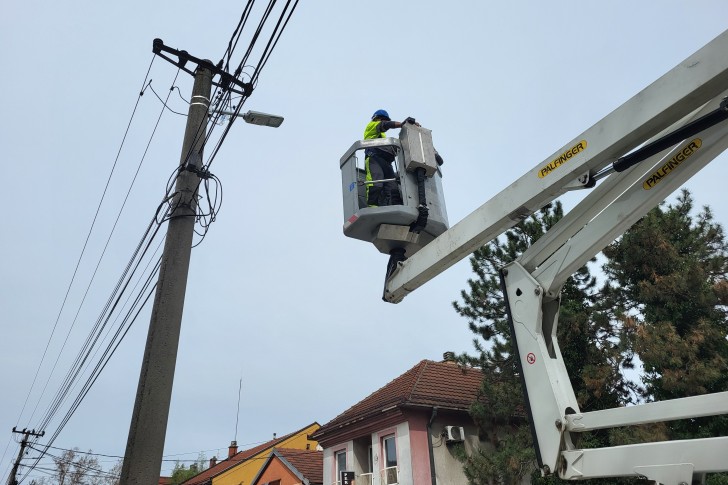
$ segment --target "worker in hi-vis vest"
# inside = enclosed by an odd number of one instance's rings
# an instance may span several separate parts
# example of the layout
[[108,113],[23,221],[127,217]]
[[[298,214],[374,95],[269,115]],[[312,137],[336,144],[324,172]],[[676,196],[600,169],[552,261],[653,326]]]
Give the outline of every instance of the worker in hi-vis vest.
[[[396,150],[395,146],[380,146],[382,147],[367,148],[365,152],[366,186],[367,206],[372,207],[403,204],[402,198],[396,180],[396,175],[391,163],[395,160]],[[420,126],[413,118],[409,117],[402,122],[392,121],[386,110],[380,109],[373,114],[372,119],[367,125],[364,132],[364,139],[384,138],[387,130],[394,128],[399,128],[405,123],[412,123]],[[385,182],[376,182],[382,180],[390,180]]]

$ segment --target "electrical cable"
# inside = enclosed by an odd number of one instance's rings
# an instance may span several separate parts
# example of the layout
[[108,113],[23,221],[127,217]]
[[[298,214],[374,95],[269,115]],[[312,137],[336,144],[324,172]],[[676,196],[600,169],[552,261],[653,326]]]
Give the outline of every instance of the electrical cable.
[[[56,411],[58,407],[67,393],[70,388],[67,384],[64,391],[62,387],[62,390],[57,397],[60,398],[55,400],[57,401],[53,404],[55,405],[51,407],[50,414],[48,414],[45,420],[44,419],[45,425],[40,429],[44,429],[47,424],[50,420],[50,418]],[[80,399],[72,410],[75,411],[80,403]],[[85,358],[81,361],[81,365],[82,364],[85,362],[86,358]],[[84,396],[88,391],[88,389],[85,390]],[[98,335],[97,337],[94,341],[95,343],[98,339]],[[95,383],[95,378],[91,383],[92,385],[94,381]],[[147,151],[149,147],[149,143],[147,146]],[[157,121],[157,125],[158,127],[159,120]],[[76,377],[78,374],[78,370],[76,373]],[[70,418],[70,415],[67,415],[68,418]],[[80,367],[77,367],[77,369],[80,369]],[[156,125],[155,127],[155,132],[156,130]],[[146,154],[146,149],[145,151],[145,156]],[[141,165],[142,161],[141,163],[140,161],[140,167]],[[118,289],[118,284],[117,286],[117,291]],[[108,303],[107,305],[107,310],[108,308]],[[81,397],[81,401],[83,398],[83,397]],[[118,297],[121,298],[121,295]],[[126,332],[123,334],[126,335]],[[87,351],[90,352],[90,349]],[[150,138],[150,142],[151,144],[151,140]],[[138,174],[138,170],[137,168],[137,172]],[[127,196],[128,198],[128,194],[127,192]],[[104,362],[104,366],[106,365]],[[67,418],[66,421],[64,422],[67,422]],[[100,334],[101,333],[97,334],[100,335]],[[160,116],[161,118],[161,113]],[[136,179],[136,174],[135,177]],[[156,219],[156,214],[155,217]],[[157,230],[158,232],[158,227]],[[155,233],[156,235],[156,230]],[[113,308],[112,311],[113,313]],[[118,331],[117,334],[118,336]],[[123,335],[122,338],[123,340]],[[87,355],[88,357],[88,352]],[[98,365],[97,368],[98,370]],[[75,380],[75,375],[74,378]]]
[[[209,172],[209,167],[214,159],[217,155],[237,116],[233,116],[227,124],[222,134],[219,138],[211,154],[208,158],[206,163],[202,167],[198,167],[198,173],[201,177],[198,183],[197,189],[202,190],[202,194],[197,196],[200,198],[195,215],[196,223],[200,225],[200,231],[195,225],[195,233],[202,238],[192,247],[195,247],[201,243],[220,209],[222,201],[222,185],[220,179]],[[116,335],[112,338],[98,363],[87,380],[71,408],[63,419],[61,424],[52,437],[51,443],[55,440],[60,432],[88,393],[91,387],[96,381],[101,372],[117,348],[121,340],[116,340],[122,330],[129,320],[135,305],[139,303],[142,292],[140,292],[135,302],[129,310],[122,324],[118,327]],[[132,271],[124,288],[118,296],[112,308],[108,306],[111,300],[107,301],[107,306],[101,316],[108,311],[108,315],[104,323],[100,328],[97,323],[94,331],[87,340],[88,343],[77,358],[76,372],[67,374],[73,377],[65,383],[63,387],[65,388],[59,396],[58,405],[62,402],[81,371],[84,367],[93,349],[95,348],[104,329],[115,310],[130,281],[134,274]],[[258,66],[253,68],[253,72],[250,76],[250,83],[255,86],[262,70],[269,59],[289,21],[298,3],[296,0],[289,12],[288,10],[292,0],[288,0],[262,53],[260,59]],[[163,200],[158,207],[155,215],[154,222],[160,223],[165,221],[174,214],[174,206],[175,194],[171,192],[172,188],[172,181],[178,177],[189,159],[193,148],[189,152],[185,157],[168,184],[167,191]],[[271,0],[266,8],[263,16],[260,21],[242,61],[236,70],[236,76],[240,76],[246,65],[247,60],[251,54],[255,45],[259,38],[276,4],[276,0]],[[244,28],[250,17],[254,0],[249,0],[236,29],[233,33],[228,44],[228,48],[225,54],[227,58],[226,64],[229,68],[230,59],[242,35]],[[222,115],[219,111],[212,116],[201,123],[195,135],[195,141],[198,142],[203,136],[202,147],[206,146],[210,140],[215,127]],[[216,91],[215,95],[210,97],[214,100],[214,106],[221,106],[226,107],[231,105],[232,101],[232,94],[230,90],[226,89]],[[184,115],[173,110],[168,106],[167,102],[172,91],[177,88],[179,96],[184,100],[178,87],[173,85],[164,102],[161,98],[151,86],[151,79],[147,85],[163,104],[162,112],[166,109],[180,115]],[[240,96],[240,103],[234,106],[236,115],[239,115],[241,109],[248,96]],[[58,406],[52,406],[52,412],[46,416],[43,423],[48,424],[57,411]],[[132,324],[151,295],[150,293],[131,321]],[[165,205],[167,209],[159,221],[158,217]],[[131,324],[129,324],[121,337],[122,341]],[[150,279],[145,284],[145,290],[151,281]],[[98,349],[97,347],[93,356],[95,359]],[[190,147],[194,147],[198,143],[193,143]],[[158,265],[153,273],[154,275],[158,269]],[[210,126],[209,131],[203,128]],[[144,252],[148,250],[149,244]],[[143,90],[139,95],[143,95]],[[138,268],[138,262],[135,268]],[[24,405],[21,417],[25,407]]]
[[[85,301],[110,242],[130,195],[132,189],[148,152],[149,148],[159,126],[164,110],[162,109],[157,119],[156,123],[148,141],[131,183],[123,201],[99,259],[79,306],[76,314],[68,332],[47,380],[40,397],[42,398],[48,385],[72,331],[76,323],[82,307]],[[81,354],[83,354],[88,345],[89,340],[88,337],[74,364],[75,366]],[[74,368],[72,367],[66,379],[62,385],[63,388],[68,381],[68,377]],[[180,70],[178,69],[172,84],[175,82],[179,74]],[[36,406],[30,419],[31,421],[35,414],[38,404]],[[147,235],[150,230],[151,224],[147,229]],[[167,101],[171,94],[171,90],[167,97]],[[46,429],[43,426],[38,429]],[[98,326],[98,320],[95,329]],[[50,421],[44,419],[44,422]]]
[[281,35],[297,6],[299,0],[296,0],[277,36],[276,35],[287,10],[292,0],[288,0],[272,34],[259,61],[253,76],[252,77],[251,82],[256,82],[260,73],[267,62]]
[[[156,56],[153,56],[142,84],[142,89],[138,96],[124,134],[105,186],[102,195],[82,249],[63,300],[51,333],[42,356],[27,396],[22,407],[20,414],[16,422],[16,426],[20,422],[21,418],[31,394],[56,329],[62,313],[82,259],[88,244],[89,239],[95,225],[102,204],[105,198],[110,182],[124,145],[141,98],[144,92],[144,88]],[[0,461],[5,459],[5,451]]]
[[[264,67],[288,24],[290,19],[298,4],[298,0],[295,1],[292,8],[288,10],[291,0],[289,0],[281,13],[275,29],[269,40],[261,60],[262,65],[256,67],[251,78],[251,83],[256,84],[263,67]],[[213,150],[205,166],[209,168],[212,162],[217,155],[235,120],[239,115],[247,96],[242,96],[240,103],[239,102],[224,131]],[[259,25],[247,50],[236,72],[242,71],[242,66],[246,65],[247,60],[262,29],[264,21],[269,17],[276,0],[271,0],[264,15],[264,18]]]
[[[142,87],[137,98],[118,149],[103,191],[90,227],[63,299],[51,332],[43,352],[35,374],[15,424],[19,425],[31,395],[36,383],[55,333],[72,287],[74,283],[82,260],[87,248],[89,240],[94,228],[102,205],[105,199],[111,179],[113,175],[137,111],[141,98],[145,91],[150,72],[157,55],[153,55],[142,83]],[[0,460],[1,464],[4,460],[12,438],[8,440],[4,451]],[[42,392],[39,398],[39,401],[42,397]]]
[[[186,117],[188,116],[186,114],[175,111],[170,108],[167,105],[166,101],[162,100],[162,99],[156,92],[151,85],[151,80],[148,86],[149,86],[150,89],[154,94],[160,102],[162,102],[163,106],[171,112],[178,115]],[[176,87],[174,86],[169,90],[171,91]]]
[[179,87],[175,85],[175,86],[172,87],[172,89],[176,89],[180,98],[180,99],[189,105],[190,103],[191,102],[184,98]]
[[[46,414],[38,429],[44,430],[54,415],[71,388],[71,384],[73,383],[80,373],[81,367],[87,358],[93,345],[89,345],[89,343],[95,335],[94,344],[98,339],[98,335],[97,331],[100,326],[102,330],[113,312],[141,261],[149,246],[159,230],[160,225],[156,225],[156,229],[149,240],[147,247],[139,258],[137,258],[144,242],[148,237],[150,232],[155,225],[153,220],[148,226],[144,234],[128,262],[126,267],[117,281],[116,287],[107,300],[106,304],[86,342],[70,370],[64,382],[61,386],[61,390],[57,395]],[[135,270],[126,279],[135,260],[137,262]],[[125,279],[127,281],[120,293],[118,293]],[[115,296],[117,301],[112,306]],[[108,315],[105,320],[103,315]],[[100,325],[104,320],[104,326]]]
[[247,64],[247,61],[252,52],[254,47],[267,20],[275,5],[277,0],[270,0],[257,27],[252,37],[249,45],[240,63],[238,68],[235,73],[236,78],[239,75],[243,65]]
[[229,72],[229,62],[233,52],[236,48],[246,22],[250,16],[255,0],[249,0],[246,6],[244,9],[239,22],[236,28],[233,32],[229,41],[227,50],[223,56],[223,60],[227,57],[225,61],[225,70]]
[[[72,389],[72,383],[76,381],[77,376],[81,374],[84,365],[89,355],[99,338],[103,329],[107,326],[108,322],[125,291],[130,281],[132,276],[130,276],[123,290],[118,296],[116,304],[109,310],[110,301],[118,291],[121,283],[126,276],[132,262],[136,259],[141,246],[146,239],[149,231],[154,225],[150,223],[144,236],[140,242],[134,254],[130,260],[124,273],[117,284],[115,291],[111,296],[98,321],[91,336],[96,335],[93,346],[88,350],[87,354],[80,363],[76,362],[74,365],[76,369],[74,376],[64,384],[65,389],[57,398],[51,413],[47,413],[47,418],[42,424],[44,430],[52,416],[65,398],[65,397]],[[158,224],[147,246],[149,246],[156,236],[156,234],[159,230]],[[102,319],[104,314],[108,314],[100,330],[98,330],[100,320]],[[146,248],[138,259],[137,266],[138,267],[147,251]],[[164,240],[162,237],[154,254],[158,252],[161,245]],[[150,259],[142,274],[145,273],[151,261]],[[140,282],[138,280],[134,287],[134,291]],[[130,294],[124,306],[125,307],[131,297]],[[136,268],[132,273],[132,275],[136,273]],[[98,351],[97,348],[94,357]]]
[[[96,468],[92,466],[83,464],[78,461],[68,460],[62,456],[58,456],[39,449],[33,446],[29,446],[29,448],[39,452],[43,455],[47,455],[48,457],[52,458],[55,464],[62,463],[94,473],[90,475],[85,476],[109,478],[118,478],[117,474],[110,473],[105,471],[101,468]],[[34,469],[41,470],[49,470],[45,468],[36,466]],[[71,452],[76,453],[76,450],[67,450]],[[50,469],[51,471],[55,472],[58,470]],[[18,481],[22,483],[22,479]]]
[[[64,417],[61,423],[54,433],[49,442],[49,445],[53,443],[80,405],[99,376],[110,360],[129,331],[150,298],[156,289],[156,282],[149,290],[143,301],[141,301],[141,292],[138,296],[137,301],[141,303],[136,313],[128,324],[125,329],[121,325],[117,331],[117,335],[121,338],[117,338],[114,346],[113,340],[109,345],[103,357],[103,364],[100,360],[93,374],[90,376],[81,392],[76,399],[72,407]],[[145,285],[145,290],[151,283],[152,279],[158,272],[161,261],[161,257],[155,266],[155,270],[151,273]],[[37,462],[30,466],[28,473],[34,469],[37,464]],[[133,307],[125,318],[125,323],[131,314]],[[45,454],[46,451],[37,450]]]

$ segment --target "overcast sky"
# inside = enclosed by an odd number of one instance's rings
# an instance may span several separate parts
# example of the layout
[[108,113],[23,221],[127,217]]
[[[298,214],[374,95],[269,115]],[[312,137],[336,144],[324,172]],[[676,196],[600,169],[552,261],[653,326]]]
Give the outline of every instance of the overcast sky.
[[[193,250],[165,450],[166,459],[224,456],[234,438],[243,448],[316,422],[323,424],[423,359],[440,360],[444,351],[472,351],[471,333],[452,308],[471,273],[466,259],[394,306],[380,301],[387,257],[365,242],[344,238],[339,158],[360,136],[373,111],[384,107],[396,121],[411,115],[432,131],[435,144],[445,159],[443,185],[451,224],[458,221],[727,28],[728,4],[724,0],[447,2],[428,0],[373,3],[320,0],[300,3],[244,108],[284,115],[286,121],[277,129],[235,123],[211,169],[225,188],[222,209],[203,243]],[[0,120],[5,186],[0,289],[0,448],[4,481],[18,449],[10,428],[38,427],[165,191],[167,179],[179,160],[185,117],[165,111],[84,303],[80,304],[163,105],[149,90],[141,99],[88,245],[57,326],[56,321],[151,60],[154,37],[199,58],[221,59],[245,2],[156,1],[76,2],[7,2],[0,18],[0,58],[6,71],[0,80],[4,115]],[[123,455],[149,320],[149,305],[141,314],[106,368],[53,445]],[[724,154],[689,183],[698,205],[710,204],[719,222],[726,224]],[[176,85],[169,107],[186,113],[192,78],[158,57],[150,70],[151,87],[163,98]],[[80,390],[76,387],[59,413],[60,419]],[[238,61],[250,38],[246,36],[233,61]],[[55,419],[46,431],[52,435],[60,423]],[[161,471],[168,474],[174,463],[167,461]],[[242,378],[239,423],[236,411]]]

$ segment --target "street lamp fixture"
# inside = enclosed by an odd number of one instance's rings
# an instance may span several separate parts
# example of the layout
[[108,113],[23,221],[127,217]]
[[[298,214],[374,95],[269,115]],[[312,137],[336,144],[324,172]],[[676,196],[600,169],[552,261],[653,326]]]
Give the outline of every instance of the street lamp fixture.
[[284,119],[282,116],[274,115],[250,110],[242,115],[243,120],[248,123],[263,126],[267,126],[276,128],[280,126]]
[[[235,116],[242,117],[245,122],[252,124],[276,128],[280,126],[284,120],[284,117],[251,110],[243,114],[238,114],[234,111],[211,110],[209,114],[211,115],[218,113],[224,116]],[[222,124],[222,120],[218,120],[218,124]]]

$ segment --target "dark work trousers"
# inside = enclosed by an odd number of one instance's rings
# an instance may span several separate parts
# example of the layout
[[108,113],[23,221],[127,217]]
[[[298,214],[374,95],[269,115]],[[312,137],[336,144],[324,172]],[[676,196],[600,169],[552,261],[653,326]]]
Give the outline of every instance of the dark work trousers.
[[[367,204],[370,206],[382,206],[396,204],[402,204],[402,198],[396,181],[380,182],[368,186]],[[368,180],[380,180],[397,178],[391,162],[385,158],[377,154],[372,154],[366,159],[367,177]]]

